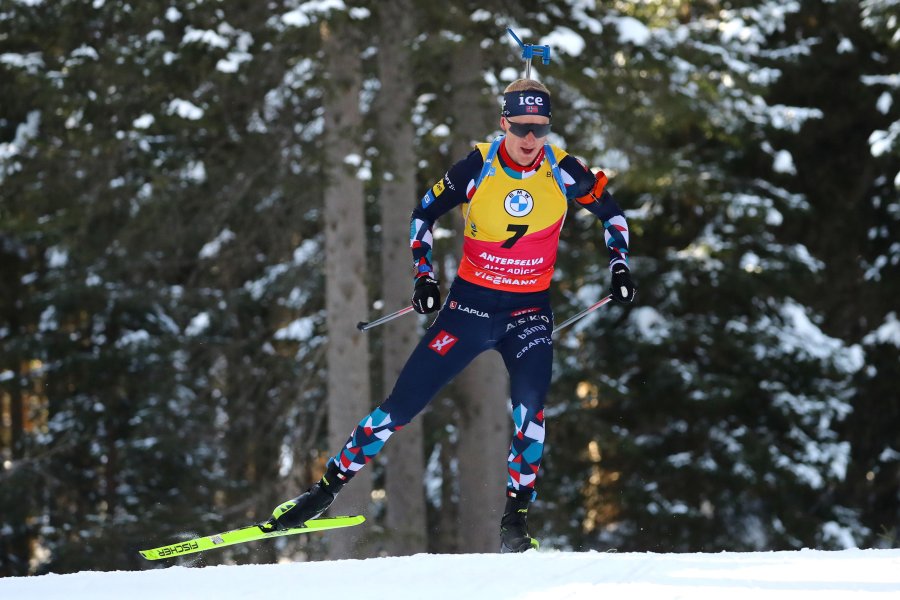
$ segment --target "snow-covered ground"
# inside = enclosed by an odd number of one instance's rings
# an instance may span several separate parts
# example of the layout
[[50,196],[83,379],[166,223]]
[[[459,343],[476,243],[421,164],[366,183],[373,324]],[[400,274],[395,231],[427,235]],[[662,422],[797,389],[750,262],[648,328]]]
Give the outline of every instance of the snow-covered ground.
[[830,552],[810,551],[791,552],[695,554],[668,554],[539,552],[520,555],[436,555],[271,565],[224,566],[201,568],[174,567],[134,572],[83,572],[74,574],[0,579],[0,597],[4,600],[152,600],[183,598],[226,600],[267,600],[317,598],[363,598],[373,600],[536,600],[540,599],[641,600],[795,600],[900,599],[900,550],[850,550]]

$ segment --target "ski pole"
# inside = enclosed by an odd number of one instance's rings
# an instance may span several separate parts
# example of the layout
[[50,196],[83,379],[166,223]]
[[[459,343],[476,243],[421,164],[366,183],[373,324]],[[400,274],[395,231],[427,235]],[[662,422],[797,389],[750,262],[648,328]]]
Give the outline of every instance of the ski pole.
[[370,322],[361,321],[357,325],[357,329],[361,331],[365,331],[413,311],[414,307],[411,305],[409,306]]
[[556,327],[555,327],[552,335],[554,335],[561,330],[579,320],[612,300],[612,295],[608,295],[602,299],[575,315],[571,317]]

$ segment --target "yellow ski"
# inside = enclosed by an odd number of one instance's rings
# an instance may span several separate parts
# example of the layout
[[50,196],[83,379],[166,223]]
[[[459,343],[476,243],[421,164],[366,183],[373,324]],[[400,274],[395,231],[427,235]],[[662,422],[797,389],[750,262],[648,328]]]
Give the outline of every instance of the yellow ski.
[[231,531],[205,536],[152,549],[138,551],[146,560],[157,560],[171,558],[247,542],[276,537],[354,526],[364,522],[366,517],[359,515],[318,518],[308,521],[304,526],[284,530],[264,531],[257,525],[253,525]]

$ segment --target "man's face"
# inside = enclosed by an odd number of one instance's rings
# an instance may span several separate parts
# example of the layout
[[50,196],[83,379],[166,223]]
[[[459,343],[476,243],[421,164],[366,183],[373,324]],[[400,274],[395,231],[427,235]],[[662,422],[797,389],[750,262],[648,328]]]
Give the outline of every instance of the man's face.
[[538,115],[521,115],[510,118],[501,117],[500,126],[506,135],[505,142],[507,151],[512,159],[521,166],[530,166],[543,146],[550,129],[545,127],[546,131],[529,131],[522,135],[522,131],[514,132],[514,130],[522,128],[516,126],[541,125],[549,126],[550,121],[549,117]]

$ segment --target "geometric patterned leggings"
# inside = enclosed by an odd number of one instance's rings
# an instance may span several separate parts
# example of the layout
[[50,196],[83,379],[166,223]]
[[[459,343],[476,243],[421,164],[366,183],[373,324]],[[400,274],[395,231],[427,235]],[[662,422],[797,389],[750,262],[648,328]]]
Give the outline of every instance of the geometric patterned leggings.
[[[553,321],[548,292],[525,293],[503,292],[480,287],[457,278],[440,313],[410,356],[400,374],[391,393],[383,403],[360,421],[334,460],[349,478],[374,458],[391,436],[414,418],[440,390],[481,352],[491,349],[500,352],[510,376],[510,390],[514,428],[508,456],[507,491],[511,496],[535,498],[535,486],[544,447],[544,401],[550,384],[553,351],[551,337]],[[485,402],[501,400],[486,397]]]

